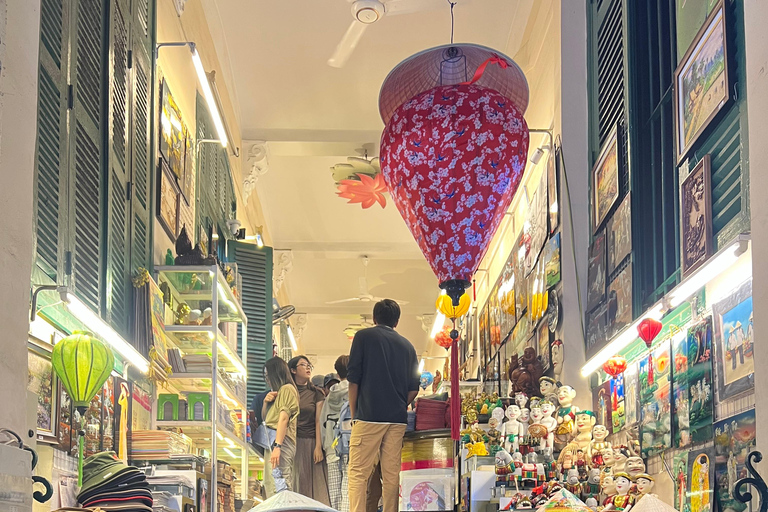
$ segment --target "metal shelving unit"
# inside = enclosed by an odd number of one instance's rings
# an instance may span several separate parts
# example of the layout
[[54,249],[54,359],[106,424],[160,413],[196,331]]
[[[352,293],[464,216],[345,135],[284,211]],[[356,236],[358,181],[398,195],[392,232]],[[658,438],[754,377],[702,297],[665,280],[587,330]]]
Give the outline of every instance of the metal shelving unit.
[[[250,451],[245,439],[247,416],[246,389],[244,381],[240,395],[220,372],[247,378],[247,318],[238,299],[228,284],[224,275],[218,266],[155,266],[155,278],[159,285],[167,284],[175,304],[186,303],[192,309],[211,308],[210,321],[203,325],[165,325],[165,332],[170,348],[178,348],[183,355],[208,354],[211,360],[211,372],[180,373],[171,375],[168,382],[168,388],[178,393],[199,392],[209,392],[211,397],[209,420],[157,421],[157,410],[153,411],[154,428],[179,431],[192,438],[198,451],[209,450],[211,464],[210,511],[217,511],[217,460],[223,460],[239,470],[232,489],[239,485],[241,498],[247,496]],[[225,323],[242,324],[240,352],[230,346],[219,326]],[[227,410],[235,413],[232,422],[239,427],[241,435],[237,435],[218,414],[218,404],[226,406]]]

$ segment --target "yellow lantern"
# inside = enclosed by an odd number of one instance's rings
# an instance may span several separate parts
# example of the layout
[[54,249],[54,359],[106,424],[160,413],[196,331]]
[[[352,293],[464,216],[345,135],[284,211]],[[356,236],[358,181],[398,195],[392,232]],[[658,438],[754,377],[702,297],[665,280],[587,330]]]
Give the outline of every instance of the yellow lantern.
[[454,306],[451,297],[447,295],[443,295],[439,296],[436,302],[436,308],[448,318],[455,319],[464,315],[468,312],[471,302],[467,293],[464,293],[461,297],[458,306]]

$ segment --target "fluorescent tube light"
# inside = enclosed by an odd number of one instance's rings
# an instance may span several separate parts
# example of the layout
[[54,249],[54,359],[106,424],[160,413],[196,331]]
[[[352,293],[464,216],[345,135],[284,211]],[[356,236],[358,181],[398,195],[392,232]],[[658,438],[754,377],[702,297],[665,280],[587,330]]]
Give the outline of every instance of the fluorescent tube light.
[[108,344],[124,358],[124,360],[136,367],[140,372],[146,374],[149,369],[149,362],[131,345],[124,339],[110,326],[90,309],[90,308],[65,287],[60,287],[59,291],[62,301],[66,304],[69,311],[77,318],[92,332]]
[[726,270],[730,268],[737,261],[739,257],[747,248],[742,246],[743,240],[739,239],[738,241],[728,246],[718,253],[682,282],[670,293],[669,299],[669,303],[672,308],[675,308]]
[[287,326],[287,331],[288,335],[291,345],[293,351],[296,352],[298,351],[297,344],[294,334],[290,325]]
[[419,373],[422,373],[424,370],[425,365],[425,361],[423,357],[422,357],[420,361],[418,369]]
[[624,330],[585,364],[581,370],[581,375],[587,377],[602,366],[609,358],[619,353],[627,347],[632,342],[639,337],[637,330],[638,325],[646,318],[651,318],[659,320],[663,317],[663,307],[661,303],[658,303]]
[[216,129],[217,134],[222,147],[226,148],[228,143],[226,132],[223,121],[215,100],[207,75],[203,66],[198,52],[194,43],[190,43],[193,63],[198,76],[199,81]]
[[236,459],[240,457],[236,455],[228,448],[224,447],[223,450],[224,451],[231,457],[234,459]]
[[429,337],[433,340],[436,336],[442,329],[444,325],[446,317],[443,313],[437,311],[435,318],[432,330]]

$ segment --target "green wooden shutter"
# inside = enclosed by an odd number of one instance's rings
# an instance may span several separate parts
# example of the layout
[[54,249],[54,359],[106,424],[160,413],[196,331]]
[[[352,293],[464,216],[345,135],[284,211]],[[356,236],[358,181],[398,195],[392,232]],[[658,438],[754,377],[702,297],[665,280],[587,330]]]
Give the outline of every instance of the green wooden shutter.
[[95,311],[101,311],[102,300],[102,252],[104,248],[103,239],[104,181],[102,173],[104,154],[103,147],[104,66],[105,44],[104,6],[101,0],[73,0],[73,14],[71,43],[72,67],[70,73],[73,90],[73,107],[70,120],[70,192],[74,200],[70,202],[70,245],[72,253],[72,285],[75,293]]
[[128,320],[131,307],[131,291],[129,265],[129,241],[128,160],[129,91],[129,51],[130,47],[129,28],[129,6],[127,0],[112,0],[110,7],[110,39],[109,98],[110,141],[108,154],[109,174],[107,219],[106,276],[106,319],[117,331],[124,335],[128,333]]
[[[247,338],[247,369],[248,373],[247,390],[249,404],[255,394],[266,391],[266,385],[263,378],[263,368],[272,351],[272,292],[273,250],[269,247],[259,248],[253,244],[229,240],[228,253],[238,266],[238,271],[242,277],[242,287],[241,292],[243,309],[248,319]],[[242,330],[238,329],[239,339],[242,335]]]
[[151,57],[154,45],[154,33],[151,27],[153,23],[154,2],[146,0],[134,0],[132,19],[133,54],[132,85],[132,173],[131,180],[133,185],[131,231],[131,271],[141,267],[148,269],[151,265],[152,253],[151,227],[152,223],[152,182],[154,163],[151,149],[153,118],[152,86],[154,79]]
[[63,0],[41,0],[41,7],[37,131],[35,165],[35,226],[37,267],[55,283],[61,283],[64,272],[64,256],[67,237],[67,186],[68,182],[67,161],[67,126],[66,119],[68,107],[67,54],[68,41],[67,8]]

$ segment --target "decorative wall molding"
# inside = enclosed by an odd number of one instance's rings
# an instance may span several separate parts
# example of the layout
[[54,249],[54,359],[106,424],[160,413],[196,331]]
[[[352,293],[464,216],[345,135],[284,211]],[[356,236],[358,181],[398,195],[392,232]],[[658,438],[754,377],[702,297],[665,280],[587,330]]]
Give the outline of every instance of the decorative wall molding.
[[435,318],[435,314],[427,314],[421,316],[422,328],[426,333],[431,333],[433,326]]
[[293,263],[293,258],[292,251],[288,250],[275,250],[273,254],[273,294],[276,296],[280,290],[288,273],[292,269]]
[[307,313],[300,313],[298,314],[294,314],[291,320],[291,326],[295,337],[298,343],[301,339],[304,331],[307,325]]
[[247,143],[247,152],[246,159],[247,167],[244,173],[243,184],[243,198],[246,205],[251,194],[255,189],[258,179],[269,171],[268,162],[268,150],[266,141],[251,141]]

